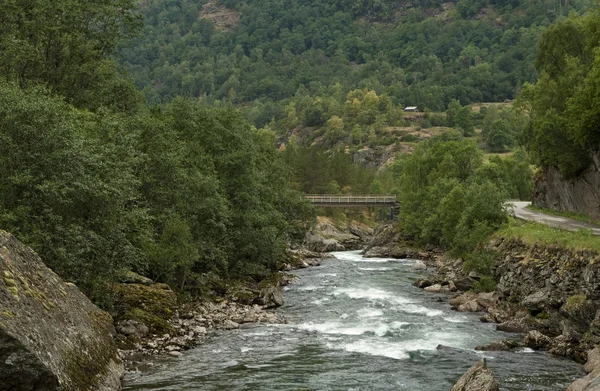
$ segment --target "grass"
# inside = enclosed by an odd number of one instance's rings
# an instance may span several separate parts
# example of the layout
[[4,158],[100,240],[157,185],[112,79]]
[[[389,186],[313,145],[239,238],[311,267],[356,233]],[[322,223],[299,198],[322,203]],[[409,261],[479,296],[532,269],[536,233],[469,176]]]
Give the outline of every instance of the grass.
[[545,225],[533,222],[523,222],[512,218],[509,223],[498,231],[494,236],[508,238],[518,238],[529,244],[553,245],[557,245],[568,249],[577,250],[587,249],[596,251],[600,253],[600,236],[595,236],[588,230],[582,230],[574,232],[553,228]]
[[526,208],[534,211],[541,212],[546,214],[569,218],[580,221],[588,223],[596,224],[600,224],[600,220],[595,219],[587,215],[571,212],[566,212],[549,209],[538,207],[531,205]]

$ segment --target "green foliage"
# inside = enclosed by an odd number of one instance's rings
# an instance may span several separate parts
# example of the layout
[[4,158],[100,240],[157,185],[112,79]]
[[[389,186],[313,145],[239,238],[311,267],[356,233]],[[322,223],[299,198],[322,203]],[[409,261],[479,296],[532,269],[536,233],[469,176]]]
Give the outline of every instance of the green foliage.
[[471,290],[476,293],[485,292],[492,292],[496,290],[496,286],[497,282],[491,277],[487,276],[484,276],[480,278],[480,280],[475,282],[472,287]]
[[3,2],[0,18],[0,73],[5,80],[17,82],[21,87],[40,84],[63,96],[75,105],[96,109],[101,106],[117,106],[123,109],[130,109],[141,101],[131,83],[120,75],[115,65],[107,58],[114,53],[122,38],[134,35],[141,27],[141,17],[135,10],[136,2],[132,0],[108,0],[85,2],[72,0],[28,1],[7,0]]
[[42,89],[22,90],[13,85],[2,83],[0,89],[0,225],[34,248],[51,267],[64,277],[75,282],[94,298],[103,295],[106,281],[112,281],[124,269],[136,269],[180,289],[184,289],[192,274],[212,271],[225,276],[235,277],[248,274],[257,278],[274,270],[288,242],[302,237],[311,219],[311,208],[298,192],[288,187],[289,170],[276,148],[274,134],[252,128],[238,112],[230,108],[210,108],[196,101],[176,100],[163,111],[141,111],[132,116],[102,112],[95,114],[77,109]]
[[[339,83],[339,91],[328,91],[326,95],[333,98],[341,91],[344,95],[354,90],[367,88],[387,97],[396,105],[415,105],[433,111],[443,112],[454,98],[465,104],[483,101],[501,101],[514,98],[524,82],[534,82],[538,75],[533,63],[540,34],[550,23],[574,10],[581,11],[594,6],[590,0],[572,1],[557,9],[554,3],[513,1],[509,3],[460,0],[453,11],[441,12],[439,2],[422,1],[417,4],[394,4],[384,1],[360,1],[338,0],[292,1],[258,0],[249,2],[226,0],[218,3],[239,18],[239,23],[229,29],[217,29],[205,16],[199,2],[192,0],[177,1],[151,0],[140,4],[146,21],[143,33],[122,49],[122,63],[130,72],[151,103],[166,103],[178,95],[224,101],[245,105],[255,126],[262,127],[271,121],[286,118],[285,107],[301,87],[313,96],[326,87]],[[307,126],[320,125],[337,113],[322,116],[323,107],[315,106],[306,111],[306,117],[297,117]],[[374,118],[368,111],[358,120],[363,124],[372,123]]]
[[470,252],[500,226],[507,218],[503,205],[505,194],[502,184],[496,184],[489,180],[476,180],[480,168],[485,167],[480,151],[472,141],[464,140],[446,140],[442,137],[437,137],[418,145],[412,155],[402,156],[393,169],[397,176],[400,201],[402,205],[400,222],[404,234],[418,241],[446,246],[459,255]]
[[590,152],[600,148],[600,137],[597,130],[597,126],[600,110],[597,98],[600,72],[599,41],[600,12],[596,9],[581,17],[574,14],[555,24],[542,35],[536,66],[540,73],[540,80],[534,85],[525,85],[519,100],[521,107],[529,114],[531,121],[522,137],[522,141],[538,165],[545,166],[557,166],[563,174],[569,177],[575,176],[590,163]]
[[465,137],[469,137],[474,135],[474,126],[472,122],[472,111],[471,107],[466,106],[460,108],[456,114],[454,120],[454,124],[457,129],[460,130]]
[[535,244],[551,246],[560,246],[569,249],[577,250],[586,249],[593,250],[600,253],[600,242],[597,235],[588,230],[581,230],[574,232],[554,228],[541,224],[533,222],[527,222],[511,219],[508,224],[495,234],[508,239],[517,238],[529,244]]

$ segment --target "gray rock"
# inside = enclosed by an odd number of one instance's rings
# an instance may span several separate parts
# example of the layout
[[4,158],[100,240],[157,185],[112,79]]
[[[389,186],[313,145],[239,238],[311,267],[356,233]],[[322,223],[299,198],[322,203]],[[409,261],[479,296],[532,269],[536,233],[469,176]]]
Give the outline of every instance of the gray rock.
[[227,329],[228,330],[236,329],[240,327],[239,324],[233,321],[229,320],[225,320],[225,321],[223,324],[223,328]]
[[460,378],[452,388],[451,391],[499,391],[499,384],[490,369],[488,368],[484,358],[484,360],[476,363]]
[[476,299],[463,303],[465,304],[463,304],[459,305],[457,309],[460,312],[476,312],[481,311],[481,308],[478,303]]
[[485,345],[480,345],[475,347],[475,350],[482,351],[511,351],[523,347],[523,345],[520,341],[511,339],[507,339],[503,340],[495,341]]
[[531,311],[538,311],[544,309],[546,302],[548,299],[548,292],[545,290],[539,290],[534,293],[527,296],[520,303],[526,308]]
[[533,349],[544,349],[549,346],[551,342],[551,338],[547,336],[536,330],[533,330],[528,333],[524,339],[525,345]]
[[537,206],[564,211],[582,213],[600,219],[600,170],[600,150],[591,155],[592,161],[588,168],[574,179],[568,178],[564,178],[556,167],[545,167],[536,178],[533,196],[533,204]]
[[416,260],[412,267],[415,270],[425,270],[427,269],[427,265],[422,261],[420,260]]
[[440,284],[435,284],[424,288],[424,291],[431,293],[439,293],[441,290],[442,289],[442,285]]
[[123,283],[132,283],[146,285],[150,285],[154,283],[155,282],[151,279],[146,277],[132,271],[128,271],[123,274],[124,275],[119,276],[118,281],[118,282]]
[[0,230],[0,307],[2,311],[0,318],[0,389],[17,391],[26,390],[120,390],[120,378],[124,373],[124,367],[119,358],[113,339],[115,332],[110,315],[95,306],[72,284],[66,283],[44,265],[38,255],[15,239],[12,235]]
[[273,308],[278,307],[283,305],[284,303],[283,293],[281,287],[273,286],[269,286],[264,288],[260,291],[258,300],[259,304],[263,305],[267,308]]

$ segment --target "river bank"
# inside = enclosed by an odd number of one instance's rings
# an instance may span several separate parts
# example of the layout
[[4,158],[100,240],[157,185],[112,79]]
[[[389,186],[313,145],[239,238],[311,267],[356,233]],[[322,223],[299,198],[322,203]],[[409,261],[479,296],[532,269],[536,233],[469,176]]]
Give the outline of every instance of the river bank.
[[591,250],[574,250],[561,246],[530,244],[516,238],[499,237],[490,242],[482,256],[493,256],[492,277],[499,283],[488,292],[472,292],[471,287],[481,288],[482,277],[475,272],[467,273],[463,270],[463,262],[440,254],[428,260],[437,273],[414,282],[416,286],[431,294],[445,294],[451,307],[458,312],[481,313],[480,322],[495,324],[495,329],[501,332],[518,334],[475,347],[476,350],[489,352],[512,351],[528,348],[571,359],[579,363],[587,362],[586,371],[591,374],[583,380],[578,380],[568,390],[592,390],[580,386],[595,383],[600,376],[600,368],[598,361],[597,347],[600,340],[600,284],[599,253]]
[[[365,258],[357,251],[334,253],[336,258],[324,260],[320,266],[296,270],[299,279],[284,288],[286,303],[276,310],[289,321],[284,324],[244,324],[234,330],[217,330],[202,344],[180,356],[155,360],[155,365],[141,374],[130,374],[125,381],[125,390],[150,390],[158,388],[165,390],[198,389],[273,390],[314,389],[346,390],[351,389],[424,391],[434,389],[449,390],[460,376],[473,362],[485,357],[494,365],[494,370],[510,391],[539,390],[552,391],[554,384],[566,385],[581,372],[577,364],[525,349],[521,352],[476,353],[472,348],[475,344],[484,344],[496,339],[497,333],[491,325],[479,322],[479,315],[452,311],[441,295],[432,295],[411,285],[413,281],[426,275],[428,271],[414,269],[415,260],[396,260],[389,258]],[[521,373],[524,366],[529,368],[528,373]]]

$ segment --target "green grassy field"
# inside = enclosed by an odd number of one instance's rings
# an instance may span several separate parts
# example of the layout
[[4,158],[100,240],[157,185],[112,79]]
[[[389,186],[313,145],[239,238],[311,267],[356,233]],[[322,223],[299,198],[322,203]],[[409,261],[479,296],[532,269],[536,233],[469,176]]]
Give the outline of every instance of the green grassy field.
[[513,238],[518,238],[529,244],[556,245],[575,250],[588,249],[600,252],[600,236],[595,236],[590,231],[582,230],[574,232],[553,228],[545,225],[533,222],[526,222],[514,219],[511,219],[509,223],[495,234],[496,237]]

